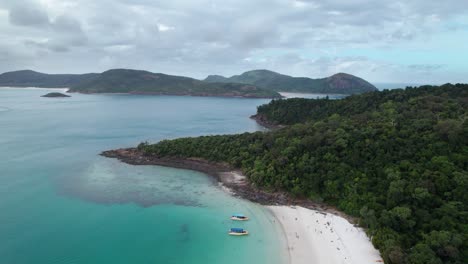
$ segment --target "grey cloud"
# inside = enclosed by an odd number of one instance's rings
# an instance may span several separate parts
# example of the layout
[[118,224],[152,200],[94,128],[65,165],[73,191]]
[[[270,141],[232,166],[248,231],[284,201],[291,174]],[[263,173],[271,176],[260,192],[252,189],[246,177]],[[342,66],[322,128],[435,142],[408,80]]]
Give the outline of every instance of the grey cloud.
[[49,24],[49,18],[47,12],[38,4],[32,1],[18,1],[11,6],[9,10],[9,20],[11,24],[21,26],[33,26],[38,27]]
[[25,42],[24,40],[24,45],[33,48],[35,48],[43,54],[47,51],[58,52],[66,52],[70,51],[70,50],[69,46],[58,43],[54,43],[50,41],[45,41],[41,42],[41,41],[30,40],[26,40]]
[[52,27],[58,31],[67,32],[77,33],[78,32],[82,32],[82,29],[80,24],[77,20],[65,15],[61,15],[56,18],[55,19],[52,23]]
[[[0,8],[8,9],[11,25],[0,25],[0,37],[10,40],[8,60],[14,61],[18,54],[28,54],[31,63],[37,63],[39,70],[57,69],[70,72],[100,71],[113,66],[138,68],[199,77],[213,73],[229,75],[253,68],[269,68],[290,74],[320,77],[339,71],[388,78],[379,74],[386,68],[393,72],[394,66],[387,62],[363,57],[350,56],[339,52],[355,49],[390,49],[394,46],[405,47],[406,43],[424,41],[428,36],[450,30],[444,22],[458,15],[468,14],[468,1],[448,0],[444,2],[416,0],[401,1],[347,0],[296,1],[290,0],[260,0],[256,1],[236,0],[215,1],[211,0],[189,1],[180,0],[166,1],[144,0],[53,0],[41,1],[37,0],[17,1],[0,0]],[[421,72],[421,68],[402,66],[406,71]],[[63,65],[63,60],[74,60],[74,65]],[[0,66],[0,71],[9,70],[6,66]],[[27,58],[20,60],[27,65]]]

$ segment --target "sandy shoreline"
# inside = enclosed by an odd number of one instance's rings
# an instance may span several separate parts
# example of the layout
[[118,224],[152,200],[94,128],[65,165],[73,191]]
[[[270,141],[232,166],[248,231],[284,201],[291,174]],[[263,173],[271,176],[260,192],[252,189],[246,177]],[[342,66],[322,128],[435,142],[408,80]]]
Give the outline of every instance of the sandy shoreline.
[[266,206],[281,224],[287,244],[287,250],[289,254],[291,264],[303,264],[307,263],[320,264],[354,264],[381,263],[383,262],[378,251],[373,246],[363,229],[354,226],[344,218],[328,213],[301,207],[279,206]]
[[[307,200],[296,200],[283,193],[268,193],[252,186],[242,172],[233,170],[229,165],[211,162],[201,159],[168,157],[164,158],[147,155],[135,148],[104,151],[101,155],[110,158],[116,158],[123,162],[134,165],[158,165],[200,171],[217,178],[223,188],[231,194],[266,206],[282,227],[284,238],[287,245],[286,251],[289,255],[289,263],[294,264],[312,263],[317,264],[355,264],[378,263],[381,259],[379,252],[375,249],[364,231],[348,221],[353,219],[331,207],[321,204],[317,204]],[[295,207],[287,206],[291,204],[300,205]]]

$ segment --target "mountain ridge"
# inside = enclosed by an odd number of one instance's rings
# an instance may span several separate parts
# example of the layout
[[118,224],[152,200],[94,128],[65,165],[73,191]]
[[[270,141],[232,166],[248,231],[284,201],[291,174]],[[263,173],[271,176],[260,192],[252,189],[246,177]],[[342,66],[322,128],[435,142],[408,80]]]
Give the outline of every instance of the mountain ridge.
[[259,69],[245,72],[239,75],[234,75],[230,77],[226,77],[219,75],[210,75],[206,78],[204,80],[208,82],[216,81],[217,82],[230,82],[250,84],[258,86],[262,88],[280,92],[297,92],[320,93],[352,94],[356,94],[368,92],[377,91],[376,87],[363,79],[353,75],[341,72],[325,78],[314,79],[306,77],[294,77],[287,75],[264,69]]
[[0,74],[0,86],[58,88],[70,88],[70,92],[95,93],[128,93],[151,94],[181,95],[216,96],[243,97],[276,98],[281,96],[276,92],[289,92],[335,94],[342,94],[346,95],[377,91],[376,87],[363,79],[347,73],[338,73],[325,78],[315,79],[304,77],[293,77],[265,69],[253,70],[229,77],[218,75],[210,75],[202,81],[189,77],[150,72],[150,71],[130,69],[111,69],[100,73],[70,74],[50,74],[29,70],[12,71]]
[[141,94],[164,95],[180,95],[205,96],[259,98],[281,98],[280,94],[276,92],[260,88],[256,86],[247,84],[215,83],[203,81],[188,77],[171,75],[160,73],[154,73],[149,71],[128,69],[112,69],[99,73],[73,74],[51,74],[43,73],[31,70],[23,70],[4,73],[0,75],[0,86],[27,87],[58,88],[69,88],[69,92],[86,93],[122,93]]
[[48,74],[27,69],[25,70],[13,71],[0,74],[0,86],[27,87],[57,88],[65,88],[83,81],[89,80],[94,78],[99,74],[95,73],[75,74]]
[[122,93],[141,94],[164,95],[182,95],[205,96],[234,97],[259,98],[278,98],[281,96],[276,92],[260,88],[256,86],[248,84],[230,83],[221,83],[207,82],[188,77],[149,72],[150,71],[127,69],[111,69],[100,74],[95,78],[71,86],[69,92],[90,93]]

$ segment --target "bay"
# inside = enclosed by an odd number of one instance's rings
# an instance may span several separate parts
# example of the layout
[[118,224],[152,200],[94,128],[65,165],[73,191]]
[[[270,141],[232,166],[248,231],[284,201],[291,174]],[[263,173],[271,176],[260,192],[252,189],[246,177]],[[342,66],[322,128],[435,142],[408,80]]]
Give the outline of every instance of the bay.
[[[42,89],[0,89],[0,203],[0,258],[2,263],[225,263],[284,263],[286,254],[279,227],[268,211],[259,205],[230,196],[210,177],[199,172],[156,166],[132,166],[97,155],[103,150],[134,146],[142,141],[156,142],[160,140],[188,136],[235,133],[262,130],[249,116],[255,112],[258,105],[269,101],[262,99],[121,95],[90,95],[72,94],[72,98],[45,98],[39,97],[49,91]],[[247,237],[233,237],[226,235],[229,227],[244,227],[252,233]],[[251,216],[252,220],[245,223],[233,223],[228,216],[238,212]]]

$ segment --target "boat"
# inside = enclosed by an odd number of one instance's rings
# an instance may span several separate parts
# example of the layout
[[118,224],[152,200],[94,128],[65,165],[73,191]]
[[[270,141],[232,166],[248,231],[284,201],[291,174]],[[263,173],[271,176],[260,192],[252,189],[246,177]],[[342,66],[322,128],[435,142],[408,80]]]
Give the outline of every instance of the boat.
[[238,236],[248,235],[249,233],[248,231],[243,229],[244,228],[231,228],[229,232],[229,235]]
[[241,221],[245,221],[249,220],[249,218],[241,214],[235,214],[231,216],[231,220]]

